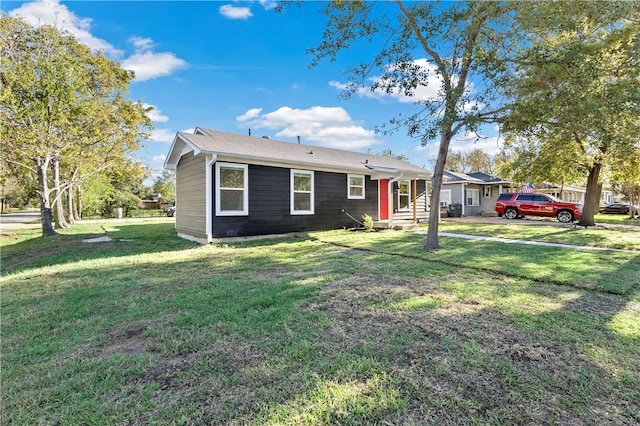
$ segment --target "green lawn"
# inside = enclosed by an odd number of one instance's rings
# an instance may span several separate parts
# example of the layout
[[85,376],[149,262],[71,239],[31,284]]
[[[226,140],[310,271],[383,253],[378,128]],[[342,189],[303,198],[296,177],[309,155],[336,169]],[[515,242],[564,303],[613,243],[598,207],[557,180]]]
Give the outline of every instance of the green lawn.
[[[36,231],[4,231],[1,242],[2,376],[2,424],[159,424],[340,425],[483,424],[637,424],[640,420],[640,252],[587,252],[441,238],[443,251],[423,252],[424,236],[395,231],[370,233],[339,231],[241,243],[201,246],[176,238],[170,220],[158,219],[143,223],[110,222],[72,227],[61,236],[42,241]],[[87,245],[81,239],[106,232],[114,241]]]
[[613,214],[602,214],[598,213],[594,217],[596,224],[625,224],[629,225],[640,226],[640,219],[629,219],[629,215]]
[[501,238],[548,242],[553,243],[602,247],[640,251],[640,221],[637,226],[631,227],[600,226],[595,228],[586,228],[574,227],[570,225],[556,226],[523,224],[518,221],[509,221],[505,220],[502,224],[489,224],[461,222],[442,222],[439,226],[439,231],[464,234],[488,236]]

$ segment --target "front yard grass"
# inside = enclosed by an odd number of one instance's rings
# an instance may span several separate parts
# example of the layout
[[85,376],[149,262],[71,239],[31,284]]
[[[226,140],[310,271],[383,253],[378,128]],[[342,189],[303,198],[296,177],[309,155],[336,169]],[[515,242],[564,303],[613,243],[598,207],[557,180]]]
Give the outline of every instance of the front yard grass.
[[571,225],[544,225],[520,224],[516,221],[509,221],[505,220],[503,224],[489,224],[462,222],[449,222],[445,221],[439,224],[439,231],[463,234],[487,236],[510,239],[516,239],[563,244],[578,245],[640,251],[640,222],[634,227],[627,226],[623,228],[613,227],[582,228]]
[[[248,424],[252,425],[469,424],[637,424],[640,418],[640,253],[572,251],[441,238],[444,249],[434,253],[421,250],[425,237],[397,231],[362,233],[342,231],[314,233],[301,237],[201,246],[173,237],[173,225],[159,220],[150,224],[84,225],[67,230],[64,235],[43,241],[20,231],[2,237],[2,353],[2,424]],[[81,238],[106,231],[114,241],[86,245]]]
[[623,224],[636,226],[640,226],[640,219],[630,219],[628,214],[623,215],[621,214],[607,214],[599,213],[594,216],[596,224]]

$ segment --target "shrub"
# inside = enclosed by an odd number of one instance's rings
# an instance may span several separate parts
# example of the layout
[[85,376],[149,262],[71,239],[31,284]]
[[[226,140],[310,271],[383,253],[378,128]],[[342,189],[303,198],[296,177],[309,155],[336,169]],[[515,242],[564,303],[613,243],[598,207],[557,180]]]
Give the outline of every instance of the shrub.
[[373,221],[372,217],[367,214],[365,214],[362,216],[363,222],[363,224],[366,230],[371,231],[373,228]]

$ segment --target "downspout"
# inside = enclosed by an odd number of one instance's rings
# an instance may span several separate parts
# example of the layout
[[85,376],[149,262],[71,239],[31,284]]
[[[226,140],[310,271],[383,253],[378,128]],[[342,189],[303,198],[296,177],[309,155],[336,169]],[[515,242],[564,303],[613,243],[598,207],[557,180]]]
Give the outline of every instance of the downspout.
[[393,184],[398,181],[403,177],[403,172],[401,172],[400,175],[392,179],[388,183],[388,190],[389,194],[388,201],[388,214],[389,218],[388,223],[388,229],[391,229],[393,226],[393,205],[394,201],[393,196]]
[[465,189],[466,183],[462,183],[461,185],[462,189],[462,195],[461,212],[461,216],[465,217],[465,210],[466,198]]
[[212,223],[213,219],[212,200],[213,195],[212,194],[212,168],[213,164],[217,161],[217,154],[213,154],[205,157],[206,169],[205,177],[206,183],[205,194],[205,224],[206,242],[211,243],[213,239],[212,234]]
[[417,208],[416,204],[417,196],[417,179],[416,179],[412,181],[412,189],[413,195],[412,193],[413,215],[413,223],[417,223]]

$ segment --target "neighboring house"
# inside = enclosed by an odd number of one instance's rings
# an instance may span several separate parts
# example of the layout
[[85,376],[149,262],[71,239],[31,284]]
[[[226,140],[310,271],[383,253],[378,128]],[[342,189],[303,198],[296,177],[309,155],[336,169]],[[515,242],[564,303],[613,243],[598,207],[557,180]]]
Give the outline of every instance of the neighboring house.
[[520,188],[515,185],[510,181],[488,175],[489,174],[479,172],[475,173],[461,173],[449,171],[445,171],[443,175],[443,181],[440,196],[441,209],[445,209],[451,204],[461,204],[461,212],[463,216],[495,215],[495,204],[500,193],[507,193],[518,192]]
[[[564,201],[584,204],[584,200],[587,188],[573,185],[568,185],[560,186],[546,183],[541,185],[541,188],[537,189],[537,192],[546,193]],[[612,203],[616,201],[613,191],[602,189],[600,197],[600,204],[604,205]]]
[[419,215],[425,216],[427,202],[426,183],[432,175],[428,170],[390,157],[278,141],[218,131],[197,127],[193,134],[177,132],[165,162],[165,168],[176,170],[176,230],[181,237],[209,243],[213,238],[274,234],[355,227],[365,213],[391,227],[400,214],[417,221]]

